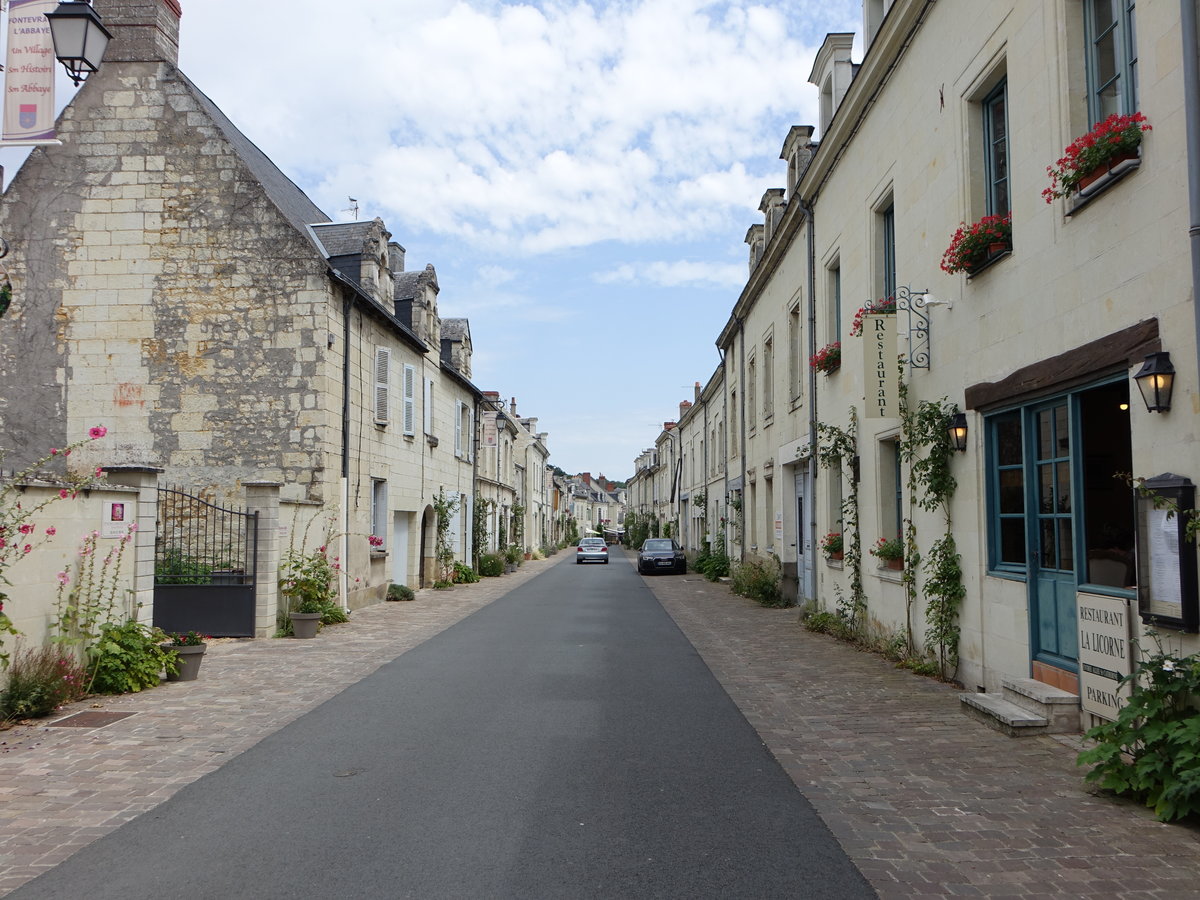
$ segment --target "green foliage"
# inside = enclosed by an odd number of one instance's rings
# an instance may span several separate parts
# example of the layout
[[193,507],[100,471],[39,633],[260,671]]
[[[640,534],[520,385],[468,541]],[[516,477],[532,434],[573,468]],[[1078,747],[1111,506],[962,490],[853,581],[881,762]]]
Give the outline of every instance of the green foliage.
[[187,555],[183,550],[173,547],[166,547],[155,562],[155,580],[157,584],[174,585],[207,584],[211,582],[213,566],[200,559]]
[[523,553],[518,545],[509,545],[504,551],[504,557],[506,562],[511,565],[520,565],[523,561]]
[[488,499],[479,499],[473,509],[472,538],[472,545],[476,566],[483,551],[487,544],[489,536],[488,521],[490,513],[495,507],[495,501]]
[[720,578],[728,576],[730,572],[731,562],[726,552],[723,541],[718,543],[717,549],[710,549],[707,543],[693,564],[693,568],[705,576],[707,580],[715,582]]
[[525,506],[518,504],[514,504],[511,511],[512,515],[512,543],[520,547],[523,543],[524,533],[524,522],[526,510]]
[[8,671],[8,685],[0,695],[0,721],[46,716],[63,704],[81,699],[86,695],[87,673],[73,653],[56,646],[45,646],[34,649],[17,648]]
[[322,616],[321,621],[321,625],[329,625],[345,623],[349,621],[349,612],[334,600],[327,600],[322,603],[319,611]]
[[415,597],[415,592],[405,584],[391,583],[387,590],[386,599],[390,601],[412,601]]
[[640,548],[642,544],[651,534],[651,516],[647,514],[641,514],[634,512],[628,512],[626,519],[626,539],[630,547],[635,549]]
[[135,692],[159,685],[160,674],[165,668],[172,672],[176,670],[176,654],[162,645],[167,637],[161,630],[144,625],[132,619],[123,624],[109,623],[102,625],[98,642],[88,650],[88,656],[91,679],[90,689],[100,693],[120,693]]
[[845,429],[823,423],[816,424],[819,437],[817,457],[821,466],[827,468],[838,466],[843,473],[850,472],[849,489],[843,497],[842,510],[843,567],[849,573],[850,593],[848,597],[838,592],[838,605],[845,611],[847,620],[856,628],[861,628],[866,616],[867,603],[862,574],[862,545],[859,521],[858,479],[855,470],[857,463],[857,410],[852,406],[849,410],[849,427]]
[[438,580],[434,582],[433,587],[436,590],[447,590],[453,588],[453,582],[448,580]]
[[449,544],[449,538],[452,516],[459,507],[461,498],[447,498],[443,490],[439,489],[438,495],[434,500],[433,504],[436,515],[436,558],[440,568],[440,576],[436,581],[450,583],[453,574],[454,550]]
[[167,635],[169,644],[173,647],[184,646],[198,646],[205,643],[207,638],[196,631],[192,630],[185,633],[171,633]]
[[479,574],[486,577],[496,577],[502,575],[504,570],[504,558],[497,554],[486,554],[480,557],[479,566]]
[[822,611],[813,613],[804,619],[804,627],[811,632],[827,634],[840,640],[848,642],[854,642],[857,633],[853,622],[840,613],[829,611]]
[[50,623],[51,642],[73,645],[83,651],[99,637],[99,624],[110,621],[116,608],[119,574],[125,549],[135,534],[132,529],[127,531],[102,559],[98,560],[97,545],[99,537],[96,533],[89,533],[81,540],[76,560],[71,567],[57,574],[58,584],[55,619]]
[[1116,793],[1143,799],[1161,821],[1170,821],[1200,812],[1200,714],[1195,705],[1200,696],[1200,654],[1178,659],[1160,648],[1121,683],[1130,689],[1129,701],[1120,709],[1117,719],[1089,730],[1084,737],[1098,743],[1077,756],[1077,764],[1093,766],[1086,779]]
[[303,613],[324,613],[326,604],[334,599],[336,592],[334,582],[339,566],[337,560],[331,561],[327,555],[327,548],[323,545],[310,554],[292,547],[284,555],[280,573],[279,590],[286,600],[288,611]]
[[876,544],[870,548],[869,553],[882,560],[888,561],[899,560],[903,560],[905,555],[903,541],[898,537],[893,539],[879,538]]
[[735,566],[732,571],[731,588],[734,593],[754,600],[764,607],[781,608],[791,605],[783,598],[781,590],[781,575],[779,563],[773,556],[767,559],[753,559]]
[[480,576],[469,566],[460,562],[454,563],[453,582],[457,584],[470,583],[475,583],[480,580]]
[[578,543],[579,537],[578,527],[574,518],[567,518],[565,523],[564,532],[564,546],[570,546]]

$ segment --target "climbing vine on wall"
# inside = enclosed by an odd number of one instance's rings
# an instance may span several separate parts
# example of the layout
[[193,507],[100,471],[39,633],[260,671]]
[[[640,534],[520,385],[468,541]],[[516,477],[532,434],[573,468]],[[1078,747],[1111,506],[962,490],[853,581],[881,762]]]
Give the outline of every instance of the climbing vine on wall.
[[454,552],[449,540],[452,517],[459,507],[460,501],[458,497],[450,498],[446,497],[443,490],[439,490],[438,496],[434,499],[433,504],[436,515],[436,556],[439,567],[439,581],[449,583],[453,574]]
[[838,595],[839,612],[859,629],[865,624],[866,600],[861,571],[862,546],[859,522],[858,480],[856,472],[858,454],[857,447],[857,410],[850,406],[850,421],[847,430],[823,423],[817,425],[819,440],[817,455],[821,466],[826,469],[838,464],[843,472],[850,471],[850,488],[842,503],[843,533],[843,564],[850,574],[850,596]]
[[[957,486],[950,463],[954,451],[950,443],[949,426],[957,407],[945,398],[936,402],[922,401],[914,407],[909,407],[907,385],[901,384],[902,432],[900,446],[901,457],[909,466],[909,503],[929,512],[941,511],[945,525],[944,535],[930,546],[924,567],[927,578],[924,587],[926,598],[926,647],[935,648],[940,672],[943,677],[952,678],[958,668],[960,635],[959,612],[965,593],[961,563],[953,533],[950,503]],[[916,573],[921,560],[916,543],[916,531],[911,514],[906,520],[906,567],[903,579],[908,605],[911,642],[911,612],[916,600]]]

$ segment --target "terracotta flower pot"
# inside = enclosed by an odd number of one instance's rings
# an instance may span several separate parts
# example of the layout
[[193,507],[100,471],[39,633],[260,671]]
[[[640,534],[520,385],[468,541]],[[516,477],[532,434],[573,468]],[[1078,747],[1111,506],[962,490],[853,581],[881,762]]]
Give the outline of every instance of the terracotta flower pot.
[[1004,242],[995,242],[988,245],[988,257],[994,257],[1009,250],[1009,245]]
[[1136,150],[1117,154],[1105,162],[1080,177],[1076,188],[1082,191],[1110,172],[1112,168],[1125,161],[1138,158]]
[[904,567],[903,559],[889,559],[884,561],[886,568],[891,570],[902,571]]
[[828,553],[828,559],[833,560],[840,561],[844,559],[844,551],[832,551]]

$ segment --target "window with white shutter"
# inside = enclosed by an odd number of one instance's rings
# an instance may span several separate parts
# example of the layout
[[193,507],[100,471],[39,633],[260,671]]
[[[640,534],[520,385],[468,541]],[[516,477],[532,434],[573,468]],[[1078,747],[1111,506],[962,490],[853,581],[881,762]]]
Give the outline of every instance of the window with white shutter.
[[375,355],[374,396],[375,418],[376,424],[386,425],[389,421],[390,350],[383,348],[377,348]]
[[433,435],[433,410],[434,388],[433,380],[425,379],[424,384],[424,407],[423,411],[424,421],[424,432],[428,435]]
[[455,415],[454,450],[455,456],[461,458],[463,455],[463,429],[462,425],[463,415],[463,403],[456,400]]
[[405,364],[403,368],[403,431],[405,435],[413,435],[415,430],[415,366]]

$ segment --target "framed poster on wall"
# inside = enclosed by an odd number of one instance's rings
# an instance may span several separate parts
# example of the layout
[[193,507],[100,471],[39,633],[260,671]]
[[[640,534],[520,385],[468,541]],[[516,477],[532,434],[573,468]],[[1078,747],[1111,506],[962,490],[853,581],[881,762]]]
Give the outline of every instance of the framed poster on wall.
[[1200,604],[1197,597],[1197,560],[1195,543],[1186,538],[1186,525],[1195,507],[1195,486],[1188,478],[1167,473],[1146,480],[1137,498],[1137,552],[1139,613],[1143,622],[1156,627],[1191,633],[1200,632]]

